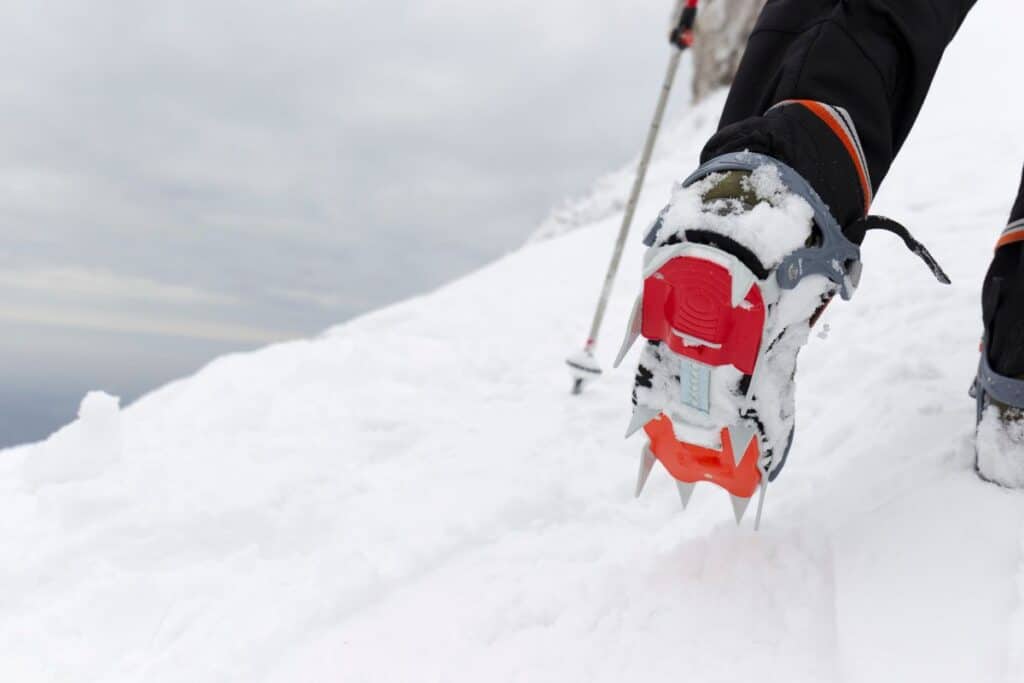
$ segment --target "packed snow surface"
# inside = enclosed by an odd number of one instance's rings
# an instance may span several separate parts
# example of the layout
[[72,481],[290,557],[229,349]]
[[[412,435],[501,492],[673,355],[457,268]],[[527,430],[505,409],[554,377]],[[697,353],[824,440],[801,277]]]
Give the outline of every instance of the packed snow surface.
[[[574,398],[562,359],[581,345],[620,217],[614,212],[564,235],[535,243],[447,287],[333,329],[320,337],[219,359],[197,374],[123,408],[102,393],[86,396],[79,419],[46,442],[0,453],[0,681],[45,681],[566,683],[1024,681],[1024,494],[980,482],[972,470],[973,404],[966,394],[977,362],[980,279],[1015,192],[1023,146],[1016,70],[1021,59],[1013,41],[996,40],[1024,11],[1010,0],[981,2],[951,50],[914,135],[882,190],[875,209],[908,223],[947,269],[955,284],[944,288],[890,235],[868,237],[863,283],[852,302],[835,302],[801,356],[797,393],[797,438],[785,472],[769,491],[763,530],[736,529],[726,494],[699,486],[687,514],[680,512],[674,487],[659,467],[639,502],[632,498],[640,440],[623,441],[636,350],[620,371],[610,372],[610,360],[639,284],[641,220],[629,245],[600,350],[607,375]],[[690,169],[722,106],[720,96],[667,128],[638,216],[652,218]],[[981,118],[975,93],[997,93],[1001,101]],[[625,197],[628,172],[607,191]]]

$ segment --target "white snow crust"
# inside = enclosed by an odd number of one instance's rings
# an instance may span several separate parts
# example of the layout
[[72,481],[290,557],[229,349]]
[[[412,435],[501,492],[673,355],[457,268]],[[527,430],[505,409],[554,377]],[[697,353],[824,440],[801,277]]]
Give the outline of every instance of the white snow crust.
[[702,198],[721,178],[721,174],[712,174],[686,188],[678,187],[672,195],[670,209],[664,213],[662,225],[656,238],[661,241],[673,234],[681,233],[685,230],[706,230],[735,239],[753,252],[762,264],[769,268],[776,266],[784,257],[804,245],[811,232],[813,209],[804,199],[787,191],[779,177],[777,166],[765,165],[756,169],[746,181],[762,201],[750,209],[746,209],[736,200],[717,200],[706,205]]
[[1024,423],[1018,420],[1003,420],[1000,416],[997,406],[988,406],[984,412],[976,434],[976,445],[978,456],[978,467],[985,477],[1005,486],[1024,489],[1024,457],[1019,457],[1024,451]]
[[[996,40],[1024,9],[1009,0],[980,3],[949,51],[919,123],[874,207],[907,223],[942,262],[955,284],[943,289],[894,236],[871,234],[864,249],[864,281],[852,302],[835,301],[824,315],[828,340],[811,335],[801,355],[796,393],[797,437],[784,473],[768,492],[763,530],[736,529],[726,493],[700,485],[684,515],[668,475],[657,467],[640,501],[631,497],[642,438],[624,441],[636,348],[617,372],[609,363],[640,284],[641,224],[631,240],[598,353],[607,374],[573,397],[563,359],[581,346],[620,217],[615,211],[563,235],[536,243],[436,292],[378,311],[313,338],[219,359],[191,378],[175,382],[120,410],[112,397],[89,395],[78,420],[44,443],[0,452],[0,681],[76,682],[613,683],[1024,682],[1024,493],[983,483],[973,473],[974,406],[966,393],[976,367],[981,279],[1016,190],[1024,146],[1016,71],[1020,63],[1014,41]],[[637,215],[653,218],[666,202],[673,184],[692,170],[723,102],[720,96],[667,129]],[[975,93],[997,93],[1001,101],[980,120]]]
[[122,449],[119,404],[118,398],[97,391],[88,393],[83,399],[80,405],[78,420],[55,433],[45,443],[38,445],[31,458],[25,459],[22,473],[27,486],[37,488],[51,484],[70,482],[101,476],[117,463],[120,458]]

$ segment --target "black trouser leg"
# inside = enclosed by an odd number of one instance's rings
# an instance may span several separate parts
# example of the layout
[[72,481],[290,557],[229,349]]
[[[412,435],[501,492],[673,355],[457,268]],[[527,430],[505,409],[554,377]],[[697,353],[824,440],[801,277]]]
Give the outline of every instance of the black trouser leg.
[[1024,220],[1024,175],[1023,173],[1017,196],[1009,217],[1008,225],[1016,223],[1019,221]]
[[[702,156],[704,160],[723,153],[748,149],[770,155],[792,166],[810,182],[830,206],[842,226],[862,216],[908,134],[920,110],[946,45],[952,39],[975,0],[769,0],[755,27],[725,107],[718,133],[710,140]],[[808,100],[842,108],[852,120],[865,163],[866,189],[848,146],[821,117],[800,106],[770,107],[786,100]]]
[[991,367],[996,372],[1005,376],[1016,377],[1024,376],[1024,263],[1022,257],[1024,250],[1024,175],[1007,226],[1000,239],[984,281],[982,297],[983,319],[985,327],[986,349]]
[[[747,149],[776,157],[799,171],[821,195],[844,227],[863,215],[916,120],[942,55],[976,0],[769,0],[752,34],[724,110],[719,129],[702,152],[702,162],[724,153]],[[1007,376],[1024,377],[1024,177],[1021,188],[984,283],[982,299],[987,351],[993,370]],[[831,121],[849,115],[855,129],[855,154]],[[811,106],[776,106],[791,99],[827,104],[833,119],[815,112]],[[859,171],[858,156],[866,169]]]

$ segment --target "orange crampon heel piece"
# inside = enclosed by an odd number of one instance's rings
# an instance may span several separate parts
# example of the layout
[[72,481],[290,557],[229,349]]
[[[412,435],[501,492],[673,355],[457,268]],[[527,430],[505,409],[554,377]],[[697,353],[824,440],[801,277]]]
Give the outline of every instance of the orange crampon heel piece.
[[[651,452],[677,481],[692,484],[702,481],[712,482],[725,489],[734,496],[748,499],[754,494],[760,484],[762,475],[757,466],[759,454],[758,441],[754,433],[740,434],[738,429],[722,428],[720,433],[723,446],[720,450],[683,442],[677,439],[669,418],[663,414],[647,424],[644,429],[649,439]],[[734,442],[745,438],[746,443]]]

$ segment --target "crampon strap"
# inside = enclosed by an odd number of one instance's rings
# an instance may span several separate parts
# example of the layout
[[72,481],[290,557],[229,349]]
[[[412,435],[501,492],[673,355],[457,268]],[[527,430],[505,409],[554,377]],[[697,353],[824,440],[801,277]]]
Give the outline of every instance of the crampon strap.
[[945,284],[951,284],[949,277],[923,244],[914,238],[906,227],[894,220],[884,216],[870,215],[856,221],[845,228],[844,232],[849,239],[858,244],[862,243],[866,233],[871,230],[883,230],[894,234],[901,238],[908,249],[922,259],[939,282]]
[[[735,152],[722,155],[706,162],[683,182],[684,188],[713,173],[736,171],[752,172],[761,166],[770,165],[776,168],[783,183],[790,191],[806,200],[814,210],[814,222],[820,232],[820,243],[800,248],[785,257],[776,269],[777,279],[782,289],[793,289],[804,277],[821,274],[836,284],[843,299],[850,299],[859,283],[861,271],[860,245],[869,230],[884,230],[900,237],[909,250],[921,258],[941,283],[950,284],[949,278],[928,250],[901,224],[887,217],[870,215],[860,219],[845,227],[840,226],[826,204],[806,180],[792,168],[776,159],[762,154],[747,152]],[[649,245],[653,244],[660,226],[660,219],[652,227],[645,241]]]
[[987,344],[983,338],[981,345],[979,366],[975,381],[970,390],[970,395],[976,399],[977,413],[977,422],[981,422],[985,409],[992,399],[1007,406],[1024,409],[1024,380],[1000,375],[993,370],[988,360]]

